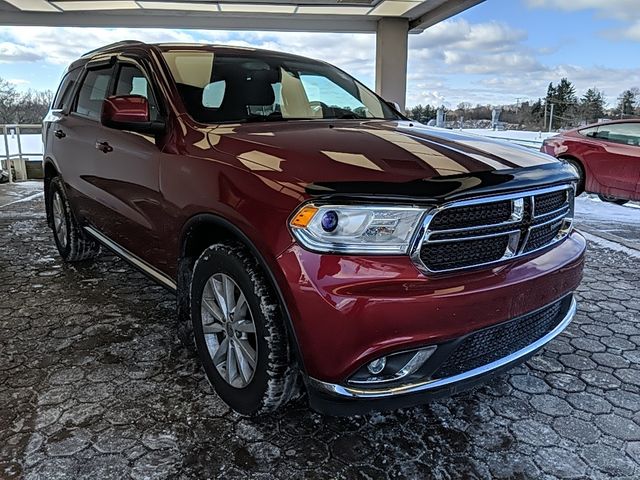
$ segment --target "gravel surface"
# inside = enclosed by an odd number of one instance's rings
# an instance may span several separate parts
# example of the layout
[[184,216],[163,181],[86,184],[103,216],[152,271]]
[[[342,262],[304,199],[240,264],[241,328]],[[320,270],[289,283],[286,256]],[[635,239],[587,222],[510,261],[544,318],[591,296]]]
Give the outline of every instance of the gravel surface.
[[252,421],[234,414],[213,394],[196,361],[177,341],[173,296],[113,256],[103,255],[95,264],[62,265],[44,220],[42,197],[0,208],[0,479],[32,479],[261,478],[640,478],[640,459],[640,259],[594,245],[590,246],[584,282],[579,291],[579,314],[567,330],[531,361],[471,392],[414,409],[349,418],[330,418],[311,412],[302,400],[273,416]]

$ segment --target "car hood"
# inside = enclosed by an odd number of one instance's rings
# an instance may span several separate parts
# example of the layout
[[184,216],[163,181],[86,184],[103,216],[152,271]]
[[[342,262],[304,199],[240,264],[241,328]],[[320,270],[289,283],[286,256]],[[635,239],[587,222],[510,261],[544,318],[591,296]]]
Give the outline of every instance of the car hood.
[[440,196],[455,190],[501,185],[510,181],[509,189],[516,179],[534,184],[549,181],[549,172],[561,170],[561,163],[552,157],[523,147],[474,135],[467,135],[450,130],[428,127],[414,122],[402,121],[336,121],[311,120],[217,126],[207,131],[209,144],[230,162],[275,181],[294,182],[305,187],[310,194],[340,193],[345,194],[384,194],[422,197],[426,194]]

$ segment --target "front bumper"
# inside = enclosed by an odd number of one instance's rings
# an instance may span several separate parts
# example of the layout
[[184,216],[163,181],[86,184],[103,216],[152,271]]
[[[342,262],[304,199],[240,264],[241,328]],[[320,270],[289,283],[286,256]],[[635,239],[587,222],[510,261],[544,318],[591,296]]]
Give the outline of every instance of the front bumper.
[[379,410],[408,407],[424,403],[429,400],[452,395],[473,387],[525,361],[565,330],[574,317],[578,305],[571,294],[566,300],[568,305],[562,317],[555,327],[548,333],[529,345],[495,361],[449,377],[425,380],[396,386],[366,389],[325,382],[309,377],[307,383],[311,407],[322,413],[334,415],[350,415],[362,413],[372,410]]
[[278,258],[285,283],[280,285],[289,313],[306,375],[324,383],[343,385],[363,365],[381,356],[431,345],[438,345],[464,336],[472,332],[525,315],[566,296],[577,287],[582,277],[585,246],[584,238],[575,232],[549,250],[489,268],[446,275],[424,276],[408,257],[372,257],[317,254],[307,251],[295,244]]

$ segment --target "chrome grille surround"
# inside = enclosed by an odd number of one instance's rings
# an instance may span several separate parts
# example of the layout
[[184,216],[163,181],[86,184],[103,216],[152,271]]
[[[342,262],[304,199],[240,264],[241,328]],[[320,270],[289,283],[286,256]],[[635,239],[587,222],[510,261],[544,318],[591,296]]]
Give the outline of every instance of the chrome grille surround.
[[[575,187],[572,183],[556,186],[450,202],[434,208],[426,214],[416,240],[410,251],[412,259],[423,273],[431,275],[492,265],[539,251],[557,243],[567,237],[571,231],[573,222]],[[492,204],[503,205],[505,201],[511,202],[511,214],[508,219],[498,222],[453,228],[449,228],[451,221],[433,222],[443,214],[463,211],[465,207],[470,207],[470,217],[474,217],[473,208]],[[472,243],[493,238],[505,245],[498,253],[499,258],[489,258],[484,260],[465,262],[464,253],[465,247],[474,248]],[[442,256],[442,265],[434,264],[429,254],[435,252],[435,256]],[[448,257],[455,256],[457,250],[461,258],[448,261]],[[453,213],[452,217],[460,219],[459,213]],[[540,201],[540,207],[536,210],[536,200]],[[487,253],[494,254],[495,250],[487,249]],[[473,257],[482,257],[474,251]],[[429,248],[438,246],[439,250]],[[448,228],[441,228],[444,223]]]

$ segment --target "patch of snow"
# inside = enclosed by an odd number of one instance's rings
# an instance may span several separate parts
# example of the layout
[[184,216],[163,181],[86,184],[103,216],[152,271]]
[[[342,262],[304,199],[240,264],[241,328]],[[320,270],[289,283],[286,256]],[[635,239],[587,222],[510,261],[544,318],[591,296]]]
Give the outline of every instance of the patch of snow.
[[545,139],[556,135],[556,133],[552,133],[537,131],[504,130],[504,131],[489,129],[463,129],[462,133],[469,133],[482,136],[489,138],[509,141],[524,146],[539,149]]
[[630,202],[622,206],[607,202],[603,202],[595,195],[582,195],[575,200],[575,217],[578,221],[582,220],[586,222],[598,222],[611,224],[615,223],[632,224],[640,224],[640,213],[636,211],[640,209],[640,205],[635,202]]
[[15,204],[23,202],[27,202],[34,199],[44,195],[44,192],[38,192],[40,193],[33,194],[28,196],[8,203],[1,205],[0,204],[0,208],[6,207]]

